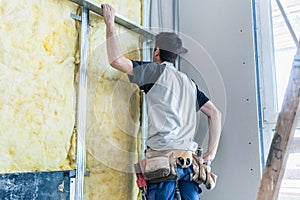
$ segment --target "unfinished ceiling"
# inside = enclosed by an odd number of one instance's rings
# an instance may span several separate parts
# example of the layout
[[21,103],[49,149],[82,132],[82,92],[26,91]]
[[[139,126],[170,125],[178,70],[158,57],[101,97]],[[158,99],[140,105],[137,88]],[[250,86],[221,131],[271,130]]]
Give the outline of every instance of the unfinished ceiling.
[[[275,50],[283,50],[293,48],[295,47],[295,43],[290,32],[283,16],[280,10],[276,1],[277,0],[272,0],[272,16],[273,24],[274,42],[274,46]],[[298,37],[300,34],[300,1],[298,0],[280,0],[279,2],[281,3],[285,13],[291,25],[293,30]]]

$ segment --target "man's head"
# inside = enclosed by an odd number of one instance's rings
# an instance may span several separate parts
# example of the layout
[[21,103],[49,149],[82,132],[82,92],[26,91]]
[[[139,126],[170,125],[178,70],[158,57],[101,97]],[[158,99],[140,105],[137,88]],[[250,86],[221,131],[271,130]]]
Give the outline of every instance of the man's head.
[[175,33],[171,32],[162,32],[155,36],[155,47],[154,51],[153,60],[156,62],[162,62],[167,61],[173,63],[175,63],[175,61],[177,57],[178,54],[183,53],[184,49],[182,46],[182,42],[180,38]]

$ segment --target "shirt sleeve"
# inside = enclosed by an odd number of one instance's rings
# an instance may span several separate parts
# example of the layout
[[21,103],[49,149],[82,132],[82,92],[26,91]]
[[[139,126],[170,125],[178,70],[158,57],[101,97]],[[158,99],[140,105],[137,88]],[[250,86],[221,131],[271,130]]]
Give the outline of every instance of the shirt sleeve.
[[147,76],[151,75],[153,73],[154,67],[152,63],[150,62],[144,62],[136,61],[132,61],[133,67],[132,73],[130,74],[128,74],[129,79],[132,83],[136,83],[137,85],[142,86],[147,80]]
[[193,81],[195,83],[197,92],[197,101],[196,110],[198,111],[205,103],[209,101],[209,98],[201,91],[199,89],[196,83]]
[[128,75],[130,82],[135,83],[143,90],[147,93],[151,88],[160,76],[162,73],[164,69],[164,66],[158,64],[153,62],[146,62],[136,61],[132,61],[133,66],[133,70],[131,74],[128,74]]

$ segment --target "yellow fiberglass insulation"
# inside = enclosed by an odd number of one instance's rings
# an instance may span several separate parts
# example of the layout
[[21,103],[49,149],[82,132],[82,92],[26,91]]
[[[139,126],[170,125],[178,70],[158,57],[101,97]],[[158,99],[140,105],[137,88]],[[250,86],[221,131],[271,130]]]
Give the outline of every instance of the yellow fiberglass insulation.
[[[140,98],[138,86],[129,82],[127,75],[114,69],[109,65],[106,52],[106,48],[105,25],[102,17],[92,14],[90,17],[89,42],[88,100],[86,147],[87,152],[86,163],[87,170],[90,172],[90,176],[85,177],[84,187],[85,191],[85,199],[112,199],[129,200],[136,199],[138,194],[138,190],[135,184],[135,175],[133,172],[133,164],[137,161],[139,148],[138,147],[138,141],[140,110]],[[117,32],[123,52],[131,59],[140,59],[140,36],[118,25],[117,26]],[[122,1],[112,0],[106,2],[111,4],[117,13],[139,24],[141,19],[141,4],[139,0],[126,0]]]
[[[0,1],[0,93],[0,173],[36,171],[51,171],[75,169],[76,147],[76,125],[75,121],[76,111],[76,101],[77,71],[76,67],[79,62],[79,39],[78,34],[81,30],[78,22],[70,17],[70,13],[80,13],[77,5],[67,0],[12,0],[8,1]],[[107,199],[136,199],[138,194],[132,165],[137,161],[139,150],[139,138],[140,98],[138,86],[130,83],[125,74],[111,68],[107,60],[105,38],[105,26],[103,18],[91,12],[89,25],[88,82],[87,126],[86,137],[86,169],[91,174],[84,179],[84,199],[90,200]],[[123,52],[131,59],[139,59],[140,36],[122,27],[116,26]],[[115,9],[117,13],[139,24],[141,19],[141,5],[140,0],[109,0],[105,3],[110,3]]]
[[75,111],[75,93],[74,82],[75,56],[78,44],[78,34],[74,21],[70,16],[70,12],[76,12],[77,6],[66,0],[27,0],[23,1],[15,0],[0,1],[0,36],[0,152],[0,173],[35,171],[49,171],[73,169],[75,165],[75,143],[76,139],[74,135]]

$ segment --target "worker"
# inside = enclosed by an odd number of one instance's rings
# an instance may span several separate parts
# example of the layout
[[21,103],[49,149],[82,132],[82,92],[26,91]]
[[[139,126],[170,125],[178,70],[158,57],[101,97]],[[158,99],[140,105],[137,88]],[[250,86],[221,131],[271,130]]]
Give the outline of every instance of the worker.
[[[204,162],[210,162],[214,160],[219,142],[221,131],[221,113],[206,95],[198,89],[197,85],[183,73],[177,70],[174,66],[175,61],[177,57],[183,50],[181,39],[175,33],[169,32],[162,32],[155,36],[155,47],[153,53],[153,62],[133,61],[127,58],[122,54],[116,31],[115,22],[115,12],[111,5],[107,4],[102,4],[104,20],[106,25],[106,37],[107,53],[110,65],[114,68],[128,74],[129,80],[134,83],[138,84],[140,88],[145,91],[148,110],[149,122],[148,134],[146,143],[147,147],[146,155],[155,152],[155,155],[165,156],[171,152],[176,161],[176,180],[172,179],[168,180],[158,179],[154,182],[150,180],[148,186],[147,199],[152,200],[157,200],[174,199],[177,185],[182,199],[199,200],[202,191],[198,184],[191,179],[191,174],[194,174],[191,154],[195,152],[198,146],[194,139],[194,135],[196,131],[196,111],[201,110],[208,117],[209,125],[209,137],[207,150],[203,155]],[[161,158],[161,162],[154,162],[153,166],[164,163],[165,159]]]

